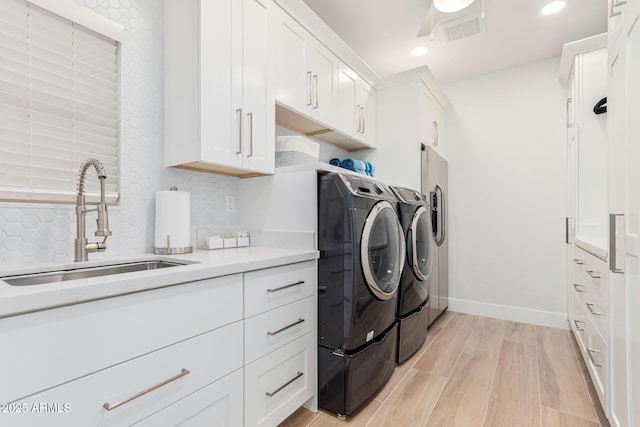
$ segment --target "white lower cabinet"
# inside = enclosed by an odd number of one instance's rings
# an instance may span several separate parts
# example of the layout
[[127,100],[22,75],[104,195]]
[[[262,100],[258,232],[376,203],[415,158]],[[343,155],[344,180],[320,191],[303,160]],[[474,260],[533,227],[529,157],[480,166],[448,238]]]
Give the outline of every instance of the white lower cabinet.
[[606,262],[577,246],[573,249],[575,257],[573,261],[572,283],[570,295],[570,319],[571,327],[574,332],[582,355],[589,372],[602,406],[606,410],[610,395],[607,379],[607,367],[610,363],[608,349],[610,338],[609,330],[611,317],[609,275]]
[[0,319],[0,341],[4,350],[0,352],[0,426],[23,427],[114,426],[275,426],[312,398],[316,388],[316,262],[307,261],[254,271],[192,282],[12,317]]
[[55,415],[59,423],[52,422],[51,414],[31,412],[12,419],[11,425],[28,427],[57,425],[64,426],[128,426],[187,396],[230,372],[242,368],[242,321],[170,346],[48,390],[20,401],[30,407],[41,402],[68,405],[68,411]]
[[313,396],[316,388],[315,373],[315,333],[309,333],[300,338],[261,358],[245,367],[245,426],[276,426]]
[[134,425],[140,427],[174,426],[189,427],[214,426],[219,427],[237,427],[243,425],[243,370],[240,369],[213,383]]

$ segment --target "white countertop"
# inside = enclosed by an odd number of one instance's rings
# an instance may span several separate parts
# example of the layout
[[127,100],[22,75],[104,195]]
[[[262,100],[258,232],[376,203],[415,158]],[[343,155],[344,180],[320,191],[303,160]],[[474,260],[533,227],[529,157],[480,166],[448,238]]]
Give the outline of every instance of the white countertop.
[[210,278],[239,273],[293,263],[317,259],[319,255],[316,250],[297,250],[277,248],[251,247],[214,250],[195,250],[193,254],[165,256],[142,254],[136,256],[120,257],[82,263],[46,264],[35,266],[0,266],[0,277],[38,272],[81,268],[147,260],[170,260],[192,262],[191,264],[159,269],[38,285],[20,286],[12,286],[0,280],[0,318],[89,301]]

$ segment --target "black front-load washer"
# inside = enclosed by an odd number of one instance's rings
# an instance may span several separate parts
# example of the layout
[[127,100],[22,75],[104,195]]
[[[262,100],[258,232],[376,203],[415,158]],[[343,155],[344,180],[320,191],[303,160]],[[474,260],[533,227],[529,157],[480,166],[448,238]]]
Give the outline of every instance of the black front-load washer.
[[387,382],[394,370],[396,358],[396,292],[405,262],[405,249],[404,234],[399,222],[396,208],[397,198],[386,185],[365,177],[337,173],[320,175],[318,198],[318,245],[320,253],[318,264],[318,383],[320,406],[341,416],[348,416],[368,402]]
[[429,284],[428,280],[431,270],[433,259],[433,248],[434,242],[432,229],[431,214],[427,201],[420,192],[402,187],[391,187],[399,199],[398,210],[405,237],[407,248],[406,262],[402,275],[398,291],[397,319],[398,325],[398,340],[397,361],[400,365],[418,351],[426,339],[427,333],[429,310]]

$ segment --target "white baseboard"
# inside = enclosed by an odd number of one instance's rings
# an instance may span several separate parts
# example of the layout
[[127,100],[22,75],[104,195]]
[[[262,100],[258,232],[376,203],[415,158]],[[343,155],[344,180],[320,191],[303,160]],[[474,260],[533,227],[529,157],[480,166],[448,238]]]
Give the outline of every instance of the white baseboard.
[[510,306],[473,301],[449,298],[448,306],[451,311],[512,321],[532,324],[563,329],[569,329],[569,326],[566,313],[553,312]]

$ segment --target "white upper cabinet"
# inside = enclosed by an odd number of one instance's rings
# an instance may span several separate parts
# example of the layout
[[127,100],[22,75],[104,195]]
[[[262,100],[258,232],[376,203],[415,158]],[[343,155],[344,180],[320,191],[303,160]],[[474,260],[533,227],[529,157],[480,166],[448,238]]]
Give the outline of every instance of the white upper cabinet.
[[275,53],[277,58],[274,62],[275,76],[275,93],[276,99],[281,105],[305,114],[324,123],[332,123],[336,121],[336,114],[338,59],[334,54],[318,41],[305,29],[282,11],[278,15],[278,20],[274,23]]
[[271,0],[218,0],[214,1],[194,0],[165,0],[165,165],[239,175],[274,172],[274,103],[273,88],[269,81],[268,52],[269,43],[268,22],[274,7]]
[[[276,8],[274,19],[270,22],[271,28],[270,32],[273,42],[273,63],[274,87],[276,103],[276,121],[280,124],[296,131],[350,150],[374,147],[376,138],[376,92],[373,86],[354,69],[359,69],[347,59],[342,58],[335,53],[336,45],[345,44],[334,34],[320,31],[320,35],[310,32],[297,15],[290,15],[291,10]],[[308,12],[307,8],[296,4],[295,9],[313,22],[318,16],[310,17],[301,12]]]
[[339,64],[338,93],[338,104],[339,128],[346,134],[362,141],[371,147],[375,146],[376,118],[376,93],[372,86],[369,84],[344,63],[341,60]]

